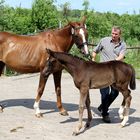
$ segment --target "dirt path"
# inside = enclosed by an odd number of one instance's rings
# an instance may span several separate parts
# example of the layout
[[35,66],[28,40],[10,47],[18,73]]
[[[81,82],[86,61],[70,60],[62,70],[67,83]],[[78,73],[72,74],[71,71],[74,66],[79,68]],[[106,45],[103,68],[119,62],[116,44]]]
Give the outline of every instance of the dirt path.
[[[39,76],[33,75],[34,77],[26,78],[31,75],[23,75],[11,77],[1,77],[0,82],[0,103],[6,104],[6,106],[3,113],[0,113],[0,140],[62,140],[115,140],[140,140],[140,81],[137,81],[137,90],[132,92],[132,98],[133,96],[130,112],[130,116],[128,125],[124,128],[120,128],[120,121],[118,117],[118,109],[122,101],[122,95],[120,94],[110,108],[110,112],[112,123],[110,124],[103,123],[100,115],[97,108],[100,103],[100,97],[99,90],[90,90],[91,104],[93,115],[93,119],[91,125],[89,129],[85,131],[82,129],[81,133],[76,137],[72,135],[73,128],[77,125],[78,119],[78,114],[79,92],[75,87],[72,79],[69,74],[63,73],[62,82],[62,99],[64,107],[68,110],[70,116],[63,116],[59,115],[58,109],[56,107],[56,98],[54,90],[54,86],[52,76],[50,76],[45,89],[41,102],[41,110],[44,116],[43,118],[36,118],[34,114],[35,112],[32,106],[33,106],[34,100],[36,96],[36,91],[38,86],[38,82]],[[84,125],[87,117],[85,109],[84,116]]]

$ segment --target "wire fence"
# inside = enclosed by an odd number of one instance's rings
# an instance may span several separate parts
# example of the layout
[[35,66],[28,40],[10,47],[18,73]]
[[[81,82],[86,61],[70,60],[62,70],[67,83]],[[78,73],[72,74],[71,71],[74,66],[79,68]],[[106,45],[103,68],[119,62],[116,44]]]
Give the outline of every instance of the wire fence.
[[131,64],[135,69],[136,73],[136,76],[139,80],[140,78],[140,47],[128,47],[127,49],[126,62]]
[[[132,46],[127,46],[127,52],[126,57],[124,61],[127,63],[131,64],[135,69],[136,73],[136,78],[140,79],[140,46],[134,46],[136,47]],[[89,48],[92,53],[93,48],[98,45],[96,44],[90,44],[89,42],[88,46],[89,44]]]
[[[136,78],[140,79],[140,47],[128,47],[127,45],[127,52],[125,60],[125,62],[130,64],[135,68],[136,74]],[[5,67],[4,71],[4,75],[8,75],[8,76],[13,75],[17,75],[20,74],[14,71],[12,71],[7,67]],[[89,44],[89,49],[91,53],[93,49],[96,45],[90,44]]]

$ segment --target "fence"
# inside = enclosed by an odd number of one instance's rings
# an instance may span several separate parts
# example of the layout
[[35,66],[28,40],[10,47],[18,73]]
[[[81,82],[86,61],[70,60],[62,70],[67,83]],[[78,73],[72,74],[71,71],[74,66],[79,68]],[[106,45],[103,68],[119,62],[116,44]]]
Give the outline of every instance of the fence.
[[127,47],[126,61],[125,59],[126,62],[131,64],[135,69],[136,73],[136,77],[140,79],[140,47]]
[[[126,62],[132,65],[135,69],[136,73],[136,77],[140,79],[140,47],[127,47],[127,52],[126,56],[125,61]],[[13,75],[17,74],[15,75],[20,74],[15,72],[14,72],[7,68],[5,68],[4,73],[6,75],[12,75],[15,74]],[[89,44],[90,48],[89,46],[90,52],[92,51],[94,46],[95,46],[97,45]],[[77,54],[76,52],[74,53]],[[75,51],[77,50],[73,50]]]

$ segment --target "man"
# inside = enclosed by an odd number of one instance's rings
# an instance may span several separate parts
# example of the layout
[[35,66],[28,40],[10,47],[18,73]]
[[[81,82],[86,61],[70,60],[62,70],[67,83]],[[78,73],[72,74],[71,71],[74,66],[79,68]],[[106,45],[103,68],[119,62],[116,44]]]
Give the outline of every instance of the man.
[[[102,54],[100,56],[100,62],[104,62],[112,60],[123,60],[126,52],[126,45],[124,41],[122,40],[121,39],[121,31],[120,27],[116,26],[115,26],[113,27],[112,28],[111,37],[106,37],[100,40],[99,44],[93,50],[92,56],[92,60],[94,61],[96,57],[96,54],[98,53]],[[108,111],[109,107],[111,104],[115,99],[118,96],[119,92],[119,91],[115,89],[111,86],[109,87],[108,87],[100,89],[101,97],[101,104],[98,108],[99,111],[102,112],[103,121],[107,123],[111,123]]]

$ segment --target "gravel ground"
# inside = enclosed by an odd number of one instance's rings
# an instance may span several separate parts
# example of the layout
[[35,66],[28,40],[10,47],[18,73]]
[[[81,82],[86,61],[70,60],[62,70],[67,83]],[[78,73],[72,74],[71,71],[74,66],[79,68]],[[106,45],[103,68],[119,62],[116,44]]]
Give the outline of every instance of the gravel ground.
[[[35,112],[33,108],[34,100],[36,96],[37,86],[38,88],[39,74],[29,74],[17,76],[10,77],[6,77],[2,76],[0,80],[0,104],[5,105],[4,112],[0,114],[0,140],[54,140],[65,140],[63,139],[72,140],[78,140],[76,139],[85,140],[133,140],[139,140],[140,138],[140,85],[140,81],[137,80],[137,89],[132,92],[132,103],[131,105],[129,121],[126,127],[122,128],[120,126],[120,120],[118,117],[118,110],[120,106],[122,101],[122,97],[121,92],[110,108],[110,114],[112,123],[108,124],[103,122],[99,112],[98,112],[97,108],[100,103],[100,94],[98,89],[90,90],[91,105],[93,117],[90,128],[86,130],[82,129],[80,134],[77,136],[72,136],[73,129],[77,125],[78,121],[78,113],[79,93],[78,89],[74,85],[73,81],[71,77],[68,73],[63,73],[62,78],[62,98],[63,106],[68,110],[69,116],[62,116],[60,115],[56,106],[56,97],[54,89],[53,79],[51,75],[47,82],[45,90],[43,95],[41,99],[40,107],[43,114],[43,118],[36,118],[34,114]],[[84,112],[83,120],[84,125],[87,117],[86,110]]]

